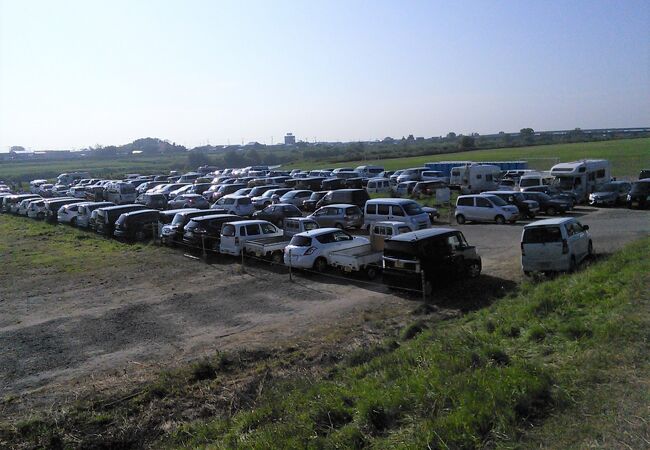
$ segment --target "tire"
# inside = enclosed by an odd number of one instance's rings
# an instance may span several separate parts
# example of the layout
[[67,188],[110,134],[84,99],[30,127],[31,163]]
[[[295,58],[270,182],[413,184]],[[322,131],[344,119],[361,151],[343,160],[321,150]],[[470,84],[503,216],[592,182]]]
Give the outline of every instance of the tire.
[[480,276],[481,270],[481,265],[477,262],[471,262],[467,267],[467,274],[469,278],[476,278]]
[[271,256],[271,262],[275,264],[282,264],[283,262],[283,253],[279,251],[275,251],[277,252],[273,252]]
[[464,216],[465,215],[459,214],[456,216],[456,220],[457,224],[461,225],[466,223],[466,220]]
[[497,215],[495,218],[495,223],[499,225],[502,225],[506,223],[506,222],[505,218],[501,215]]
[[591,240],[590,240],[588,244],[588,249],[587,256],[588,258],[592,258],[594,255],[593,244]]
[[321,257],[320,257],[315,260],[313,267],[314,270],[320,273],[322,273],[326,270],[327,266],[327,262],[325,258]]
[[75,227],[77,226],[77,219],[78,218],[74,217],[70,220],[70,226]]
[[373,280],[377,277],[378,273],[378,268],[374,266],[369,266],[365,269],[365,273],[366,277],[370,280]]
[[547,215],[548,215],[552,216],[557,214],[557,212],[555,208],[551,206],[552,207],[548,207],[546,211]]

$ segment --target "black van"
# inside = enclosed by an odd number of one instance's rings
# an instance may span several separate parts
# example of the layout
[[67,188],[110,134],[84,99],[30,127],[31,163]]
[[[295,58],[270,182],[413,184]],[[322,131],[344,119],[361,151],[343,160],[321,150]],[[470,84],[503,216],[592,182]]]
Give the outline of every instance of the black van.
[[218,251],[219,249],[222,224],[241,220],[240,216],[229,214],[210,215],[192,218],[185,227],[183,237],[183,243],[187,246],[198,250],[203,248],[204,244],[206,250]]
[[435,280],[444,280],[454,276],[479,277],[481,270],[481,258],[477,253],[475,247],[469,245],[460,231],[447,228],[431,228],[397,235],[385,241],[383,261],[383,282],[392,287],[422,290],[422,271],[424,271],[424,290],[427,296],[431,294]]
[[114,236],[121,239],[141,241],[154,235],[154,229],[157,225],[158,221],[159,211],[155,209],[145,209],[122,213],[115,223],[114,232]]
[[316,204],[316,209],[332,204],[350,204],[358,206],[362,209],[364,208],[366,201],[370,199],[369,195],[365,189],[342,189],[330,191]]
[[347,180],[342,178],[328,178],[330,179],[323,180],[321,184],[321,189],[326,191],[332,190],[343,189],[347,187]]
[[113,236],[114,226],[116,221],[121,214],[128,212],[147,209],[145,206],[137,204],[131,204],[129,205],[120,205],[98,209],[95,224],[95,231],[99,234],[110,236]]
[[56,223],[58,218],[58,211],[61,207],[69,204],[85,202],[87,200],[76,198],[64,198],[66,199],[48,200],[45,201],[45,220],[52,223]]
[[[163,244],[172,245],[176,243],[182,242],[185,227],[192,218],[217,214],[218,212],[214,210],[204,210],[193,209],[189,210],[180,211],[174,215],[170,222],[162,226],[160,231],[161,235],[160,237]],[[162,215],[167,212],[167,211],[159,213]]]
[[[321,186],[322,182],[327,179],[324,177],[309,177],[300,179],[294,186],[295,189],[300,189],[316,191],[321,190]],[[292,187],[286,184],[286,181],[285,184],[288,187]]]

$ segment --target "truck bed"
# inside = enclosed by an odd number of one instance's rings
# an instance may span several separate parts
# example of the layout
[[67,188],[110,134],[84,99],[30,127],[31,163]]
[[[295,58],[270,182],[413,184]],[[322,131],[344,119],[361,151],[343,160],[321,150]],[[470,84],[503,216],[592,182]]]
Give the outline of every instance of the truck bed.
[[383,252],[379,251],[373,250],[371,244],[364,244],[359,246],[331,252],[329,255],[330,264],[335,267],[339,267],[344,270],[349,271],[359,271],[370,265],[380,265],[383,257]]

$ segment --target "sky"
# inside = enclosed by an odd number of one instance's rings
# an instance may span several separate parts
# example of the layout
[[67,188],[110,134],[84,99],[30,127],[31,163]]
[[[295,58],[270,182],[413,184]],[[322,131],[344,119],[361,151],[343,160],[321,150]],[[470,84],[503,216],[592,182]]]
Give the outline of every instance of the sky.
[[441,136],[449,132],[486,134],[531,127],[537,130],[650,126],[650,1],[638,1],[497,1],[381,1],[314,1],[108,0],[0,0],[0,152],[16,144],[31,149],[77,149],[98,145],[120,145],[141,137],[157,137],[189,147],[244,142],[278,143],[287,131],[307,141],[355,141],[407,136]]

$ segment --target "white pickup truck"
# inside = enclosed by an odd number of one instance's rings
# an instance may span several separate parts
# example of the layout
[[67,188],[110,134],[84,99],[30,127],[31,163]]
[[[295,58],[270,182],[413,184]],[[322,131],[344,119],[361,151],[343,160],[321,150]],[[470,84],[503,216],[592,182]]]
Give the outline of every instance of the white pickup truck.
[[299,217],[300,218],[288,218],[284,220],[284,234],[280,236],[250,240],[244,243],[244,250],[247,254],[255,256],[259,258],[268,259],[278,264],[282,264],[284,248],[288,245],[292,238],[295,234],[319,228],[318,223],[313,220]]
[[370,231],[370,243],[366,243],[361,245],[336,251],[332,251],[329,255],[329,264],[346,272],[357,272],[364,271],[367,277],[372,280],[377,276],[382,265],[384,241],[393,236],[409,232],[414,231],[409,225],[403,222],[389,221],[380,221],[374,223]]

